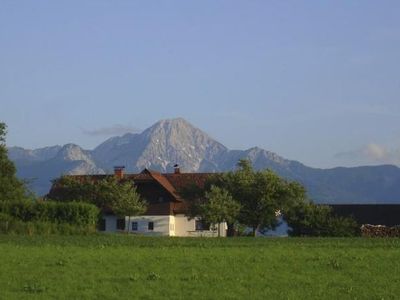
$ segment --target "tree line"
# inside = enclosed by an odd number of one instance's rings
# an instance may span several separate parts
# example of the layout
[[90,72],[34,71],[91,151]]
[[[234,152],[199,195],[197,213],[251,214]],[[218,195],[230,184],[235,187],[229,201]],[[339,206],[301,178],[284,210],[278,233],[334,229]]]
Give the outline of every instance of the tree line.
[[280,221],[286,221],[289,227],[289,235],[294,236],[353,236],[359,234],[359,226],[352,218],[335,216],[330,207],[325,205],[317,205],[308,199],[305,188],[297,182],[284,179],[271,170],[264,170],[258,171],[254,170],[249,160],[240,160],[236,170],[211,176],[202,187],[193,184],[184,188],[180,191],[183,197],[190,200],[191,205],[189,211],[191,217],[199,217],[208,223],[215,224],[226,222],[228,226],[228,232],[231,236],[239,224],[246,226],[251,229],[252,236],[256,236],[258,232],[264,232],[270,229],[274,229],[278,226]]

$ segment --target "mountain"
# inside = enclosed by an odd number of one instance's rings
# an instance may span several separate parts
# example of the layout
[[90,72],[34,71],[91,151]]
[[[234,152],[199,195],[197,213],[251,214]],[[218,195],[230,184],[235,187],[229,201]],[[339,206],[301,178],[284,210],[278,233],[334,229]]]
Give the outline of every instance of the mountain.
[[174,164],[178,162],[188,172],[195,172],[201,170],[215,171],[219,170],[218,166],[214,164],[229,150],[225,147],[211,138],[199,129],[194,127],[184,119],[179,118],[177,119],[160,121],[144,131],[140,134],[127,134],[121,137],[113,137],[101,144],[93,150],[93,158],[104,168],[111,171],[114,165],[125,165],[128,172],[138,172],[145,168],[149,168],[166,172],[172,170]]
[[119,137],[113,137],[107,140],[92,150],[85,150],[77,145],[71,144],[49,147],[33,150],[28,150],[17,147],[9,147],[9,156],[16,164],[19,178],[34,179],[31,186],[39,195],[47,192],[50,186],[50,180],[64,174],[94,174],[111,173],[114,166],[119,165],[125,165],[128,172],[138,172],[145,168],[149,168],[163,172],[169,172],[173,170],[173,164],[178,163],[183,171],[190,172],[221,172],[234,169],[238,160],[242,158],[250,159],[256,169],[272,169],[285,178],[301,182],[307,189],[310,196],[314,201],[321,203],[400,203],[400,169],[390,165],[349,168],[320,169],[307,167],[299,162],[285,159],[272,152],[256,147],[245,150],[231,150],[213,139],[205,133],[182,118],[162,120],[140,133],[129,133]]
[[[32,150],[27,150],[27,152],[23,152],[20,148],[13,147],[8,149],[10,159],[14,160],[17,170],[17,176],[27,181],[30,188],[39,195],[47,194],[51,184],[51,180],[56,178],[63,174],[77,175],[80,174],[104,174],[104,170],[100,169],[91,157],[91,153],[74,144],[67,144],[62,147],[58,146],[50,147],[34,150],[37,153],[46,153],[48,159],[38,159],[36,155],[31,155]],[[55,154],[50,151],[56,149],[58,150]]]
[[55,146],[47,147],[33,150],[21,148],[22,147],[11,147],[8,149],[9,153],[9,158],[14,161],[22,160],[35,161],[44,161],[53,158],[58,152],[62,147],[58,145]]

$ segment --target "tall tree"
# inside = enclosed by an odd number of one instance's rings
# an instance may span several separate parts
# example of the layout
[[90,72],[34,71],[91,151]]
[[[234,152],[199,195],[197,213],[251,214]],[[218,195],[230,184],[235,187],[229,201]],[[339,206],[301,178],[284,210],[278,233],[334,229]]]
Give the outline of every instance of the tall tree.
[[[191,194],[193,198],[201,199],[210,188],[214,185],[228,191],[232,198],[240,204],[241,208],[237,218],[238,222],[252,228],[254,237],[260,229],[274,229],[278,224],[277,212],[304,200],[306,198],[304,188],[298,183],[285,180],[270,170],[256,171],[253,168],[249,160],[240,160],[238,163],[238,168],[234,171],[229,172],[210,177],[202,189],[193,187],[185,189],[186,195]],[[200,212],[194,205],[193,215]],[[234,223],[228,223],[228,230],[232,225]]]
[[75,177],[67,176],[63,175],[60,178],[53,180],[53,184],[51,189],[46,197],[52,200],[63,202],[78,201],[87,202],[98,205],[97,200],[96,186],[94,182],[88,178],[84,177],[79,178]]
[[256,171],[252,168],[250,161],[241,159],[238,163],[238,169],[233,172],[229,172],[222,176],[222,183],[240,203],[242,207],[239,216],[239,222],[252,228],[253,235],[255,236],[260,228],[265,228],[269,229],[277,227],[278,222],[276,214],[286,200],[285,187],[286,182],[276,174],[270,170]]
[[140,196],[137,192],[136,189],[130,182],[118,183],[114,180],[113,182],[105,187],[107,191],[106,195],[112,204],[112,209],[115,214],[119,216],[124,217],[128,216],[128,235],[130,231],[131,217],[142,214],[146,211],[147,205],[145,201]]
[[224,222],[231,223],[235,221],[238,214],[240,210],[240,204],[232,198],[228,191],[214,185],[212,185],[209,191],[206,191],[205,194],[204,201],[200,201],[196,210],[200,218],[208,223],[217,224],[218,228],[218,237],[220,237],[220,230],[221,232],[220,224]]
[[5,140],[7,130],[6,124],[0,122],[0,200],[5,201],[11,201],[23,199],[26,197],[26,189],[24,183],[16,177],[16,170],[15,166],[13,162],[9,160],[6,147]]

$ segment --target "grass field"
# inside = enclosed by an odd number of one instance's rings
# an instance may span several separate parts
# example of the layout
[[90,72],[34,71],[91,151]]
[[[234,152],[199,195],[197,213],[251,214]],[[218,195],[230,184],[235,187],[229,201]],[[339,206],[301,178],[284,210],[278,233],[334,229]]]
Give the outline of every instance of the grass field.
[[295,238],[268,239],[258,238],[209,239],[192,238],[150,238],[119,235],[67,236],[0,236],[0,299],[207,299],[400,299],[400,239],[317,239]]

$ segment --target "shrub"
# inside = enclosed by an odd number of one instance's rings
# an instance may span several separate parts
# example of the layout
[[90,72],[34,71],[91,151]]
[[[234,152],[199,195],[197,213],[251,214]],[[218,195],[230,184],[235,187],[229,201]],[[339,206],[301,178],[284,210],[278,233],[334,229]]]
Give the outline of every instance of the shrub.
[[73,225],[66,223],[56,223],[36,221],[34,222],[24,222],[20,220],[13,218],[6,220],[2,217],[0,217],[0,233],[5,234],[11,234],[36,235],[44,235],[59,234],[63,235],[88,234],[96,232],[95,227],[86,225],[87,226],[81,226]]
[[14,202],[0,202],[0,213],[8,215],[18,220],[25,222],[38,222],[36,221],[65,224],[63,223],[80,226],[95,226],[98,220],[99,210],[96,206],[90,204],[77,202],[72,202],[64,203],[48,201],[39,201],[35,202],[29,201],[16,201]]
[[349,217],[342,217],[336,216],[332,213],[332,209],[328,206],[322,205],[316,205],[312,203],[303,203],[291,208],[285,212],[284,217],[290,228],[289,233],[290,236],[299,236],[344,237],[358,236],[360,233],[359,227],[355,220]]
[[14,219],[13,217],[9,215],[4,213],[0,213],[0,232],[7,232],[9,229],[12,223],[13,221],[14,223]]

